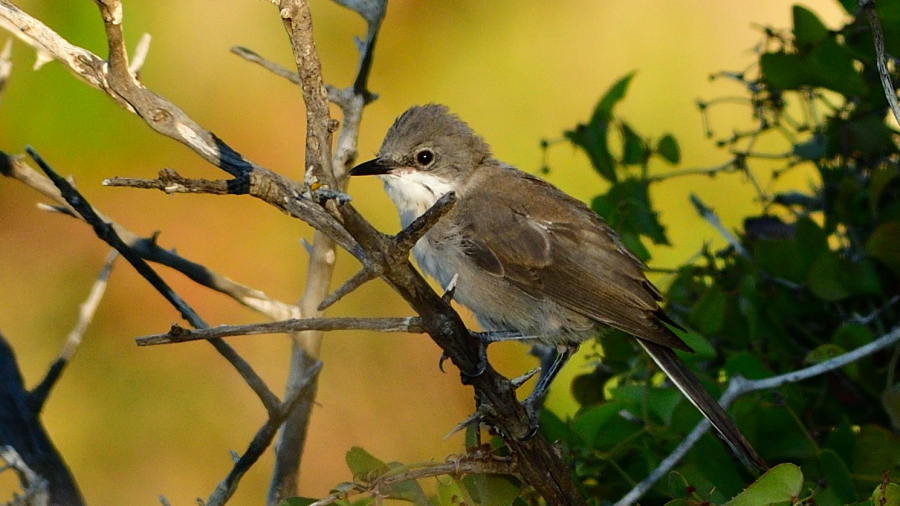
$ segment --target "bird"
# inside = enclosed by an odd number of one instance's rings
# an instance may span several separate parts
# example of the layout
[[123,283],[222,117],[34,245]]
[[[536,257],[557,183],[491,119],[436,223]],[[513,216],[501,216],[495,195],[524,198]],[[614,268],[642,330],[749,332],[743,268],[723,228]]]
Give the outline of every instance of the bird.
[[767,466],[729,417],[673,351],[693,351],[667,325],[678,327],[661,308],[662,294],[644,275],[645,264],[623,245],[616,233],[588,206],[544,180],[494,158],[487,142],[444,105],[430,104],[408,108],[391,125],[375,158],[351,168],[350,176],[375,175],[382,180],[386,192],[398,210],[402,227],[406,227],[449,192],[455,192],[456,204],[413,246],[412,253],[421,270],[445,287],[455,282],[453,298],[472,312],[487,337],[515,334],[522,341],[554,347],[559,354],[523,403],[531,410],[536,431],[538,408],[552,380],[578,348],[579,344],[611,328],[629,333],[672,382],[705,417],[746,465],[763,469]]

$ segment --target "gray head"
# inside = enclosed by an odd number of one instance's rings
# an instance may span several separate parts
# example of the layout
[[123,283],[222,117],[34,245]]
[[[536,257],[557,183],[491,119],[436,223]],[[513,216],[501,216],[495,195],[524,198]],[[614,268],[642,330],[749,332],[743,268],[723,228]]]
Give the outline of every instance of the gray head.
[[357,166],[351,171],[349,175],[398,175],[402,172],[423,171],[445,179],[452,180],[462,177],[491,157],[490,149],[486,142],[458,117],[450,113],[446,106],[435,104],[413,106],[398,117],[387,133],[376,159]]

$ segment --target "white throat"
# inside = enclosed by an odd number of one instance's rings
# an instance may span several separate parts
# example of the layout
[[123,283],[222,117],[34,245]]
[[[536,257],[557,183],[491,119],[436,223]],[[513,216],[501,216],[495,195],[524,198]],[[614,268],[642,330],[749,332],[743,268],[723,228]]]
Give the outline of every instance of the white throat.
[[394,174],[379,175],[384,184],[385,190],[397,208],[400,216],[401,226],[405,228],[428,209],[441,197],[448,192],[457,190],[449,180],[431,173],[405,168],[395,169]]

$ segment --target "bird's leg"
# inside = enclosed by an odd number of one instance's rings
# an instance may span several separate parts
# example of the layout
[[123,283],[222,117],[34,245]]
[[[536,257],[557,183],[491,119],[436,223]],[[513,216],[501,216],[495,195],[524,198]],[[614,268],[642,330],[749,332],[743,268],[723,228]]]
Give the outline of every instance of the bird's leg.
[[530,431],[521,439],[524,440],[530,439],[536,435],[538,427],[538,421],[542,404],[551,383],[571,357],[577,350],[577,346],[566,345],[562,345],[557,348],[557,354],[551,365],[544,371],[543,369],[537,384],[531,394],[521,403],[529,410],[530,424]]

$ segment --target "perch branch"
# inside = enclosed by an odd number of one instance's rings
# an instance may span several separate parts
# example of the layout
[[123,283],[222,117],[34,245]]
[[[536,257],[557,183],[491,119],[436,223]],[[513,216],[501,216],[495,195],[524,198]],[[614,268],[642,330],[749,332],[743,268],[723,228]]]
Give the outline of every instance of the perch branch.
[[11,73],[12,66],[11,59],[11,55],[12,39],[7,39],[1,51],[0,49],[0,98],[2,98],[2,93]]
[[[789,383],[795,383],[836,370],[878,351],[889,347],[900,341],[900,325],[883,336],[854,350],[837,356],[809,367],[777,376],[756,380],[748,380],[739,375],[731,378],[727,388],[719,400],[720,405],[727,409],[739,396],[759,390],[774,389]],[[710,428],[708,421],[702,420],[670,455],[665,458],[655,470],[618,501],[614,506],[629,506],[634,504],[664,476],[666,476],[683,457]]]
[[887,101],[890,109],[897,123],[900,124],[900,104],[898,104],[897,94],[893,87],[892,80],[887,68],[883,31],[875,8],[875,4],[874,0],[859,0],[859,5],[866,14],[868,18],[872,31],[873,38],[877,59],[877,66]]
[[407,317],[405,318],[309,318],[240,325],[224,325],[202,329],[187,329],[176,324],[166,333],[140,337],[135,340],[141,346],[168,344],[227,337],[285,333],[310,330],[324,331],[347,330],[368,330],[384,332],[424,333],[419,317]]
[[108,278],[118,254],[117,250],[112,250],[108,256],[99,276],[93,285],[88,297],[80,307],[78,322],[68,335],[64,346],[59,356],[51,365],[43,380],[29,392],[27,400],[30,408],[34,413],[40,413],[50,392],[60,377],[64,369],[74,355],[82,340],[84,334],[93,317],[106,290]]
[[[177,309],[183,318],[199,329],[209,327],[180,296],[172,290],[146,262],[120,238],[111,225],[100,218],[82,195],[65,179],[60,176],[29,147],[25,150],[57,187],[68,204],[93,227],[96,235],[121,253],[123,257],[131,263],[139,273]],[[268,412],[272,412],[280,404],[278,399],[244,359],[239,356],[228,344],[221,340],[208,341],[227,359],[260,398]]]

